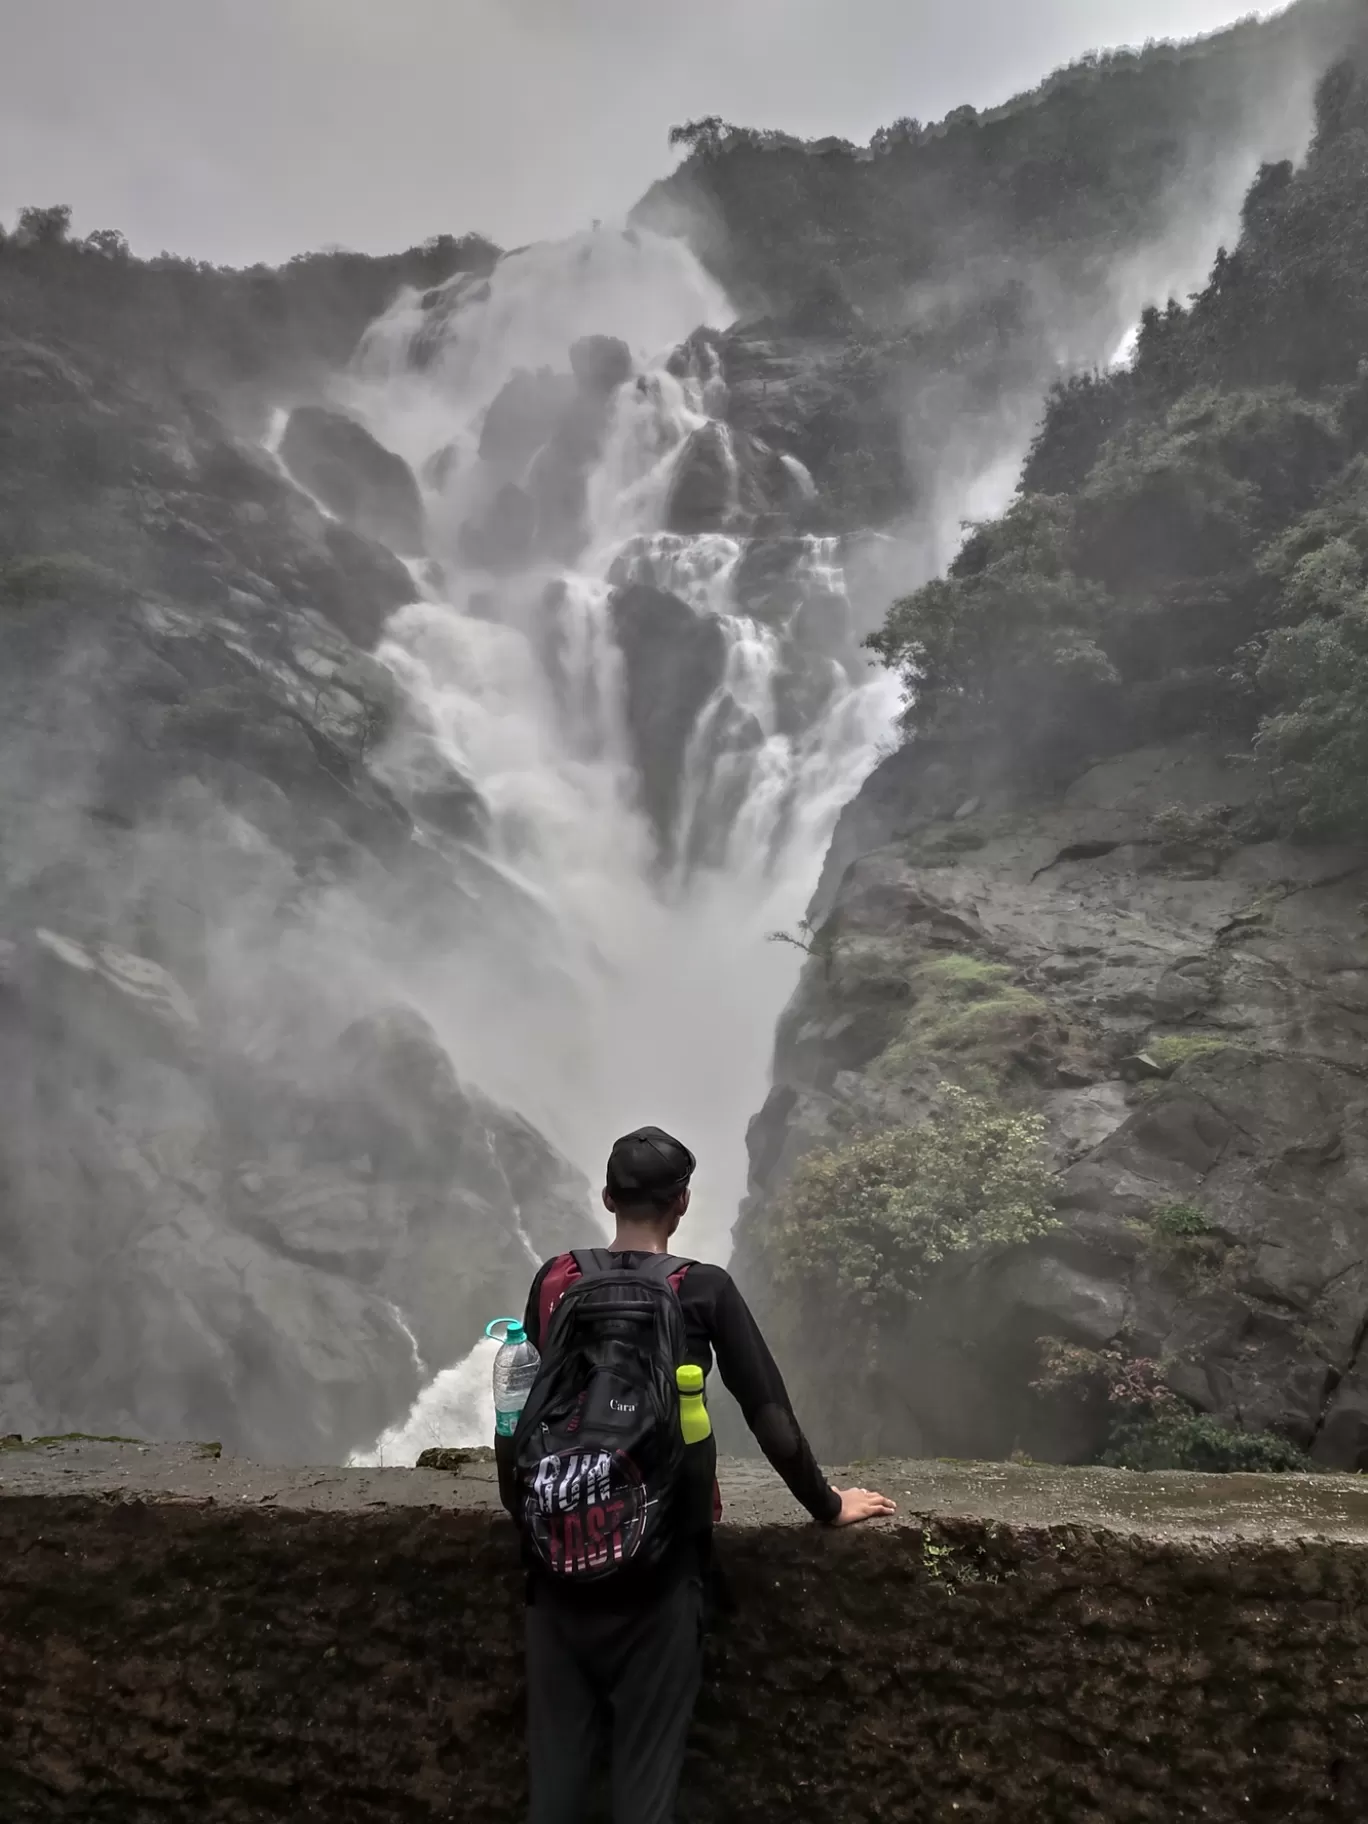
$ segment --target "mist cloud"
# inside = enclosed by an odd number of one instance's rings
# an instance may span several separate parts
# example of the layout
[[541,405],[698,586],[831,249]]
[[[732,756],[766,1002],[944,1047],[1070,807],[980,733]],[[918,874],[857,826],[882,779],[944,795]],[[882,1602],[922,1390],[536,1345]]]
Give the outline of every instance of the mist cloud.
[[835,133],[864,141],[875,127],[905,114],[934,119],[964,101],[990,106],[1093,47],[1213,30],[1250,11],[1235,0],[1014,0],[766,0],[697,0],[685,9],[645,0],[283,0],[0,0],[0,216],[31,202],[70,201],[80,228],[122,227],[142,254],[166,249],[222,262],[249,263],[331,243],[380,252],[444,231],[481,230],[507,246],[619,216],[669,164],[665,135],[671,123],[703,112],[807,135]]

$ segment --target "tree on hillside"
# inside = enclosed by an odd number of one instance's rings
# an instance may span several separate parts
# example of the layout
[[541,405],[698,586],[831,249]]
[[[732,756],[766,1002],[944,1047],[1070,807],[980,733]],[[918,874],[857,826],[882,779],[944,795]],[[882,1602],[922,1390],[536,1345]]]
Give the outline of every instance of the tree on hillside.
[[69,205],[55,205],[46,207],[31,206],[22,209],[19,214],[16,238],[21,244],[50,246],[64,243],[69,235],[72,211]]
[[690,153],[710,154],[718,150],[724,137],[733,130],[718,116],[714,115],[671,126],[669,133],[670,148],[683,147]]
[[112,260],[127,260],[130,256],[129,244],[125,236],[116,229],[100,229],[89,234],[83,243],[84,247],[91,252]]
[[1275,776],[1265,811],[1286,829],[1317,836],[1368,837],[1368,316],[1368,52],[1362,65],[1336,65],[1321,85],[1316,139],[1302,167],[1264,166],[1249,193],[1239,246],[1218,256],[1208,286],[1188,304],[1146,310],[1133,369],[1073,379],[1055,390],[1027,465],[1021,493],[1005,518],[972,531],[948,576],[895,603],[871,646],[905,675],[910,734],[994,744],[1019,769],[1042,751],[1060,756],[1211,730],[1254,742]]

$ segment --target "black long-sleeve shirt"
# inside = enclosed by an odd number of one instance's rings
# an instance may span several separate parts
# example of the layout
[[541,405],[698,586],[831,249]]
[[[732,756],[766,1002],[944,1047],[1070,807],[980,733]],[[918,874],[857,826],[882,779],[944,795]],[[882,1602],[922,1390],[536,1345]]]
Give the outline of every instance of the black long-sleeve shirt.
[[[691,1265],[679,1285],[678,1295],[686,1330],[688,1362],[710,1372],[714,1363],[771,1465],[814,1519],[829,1525],[840,1512],[840,1499],[818,1465],[796,1419],[780,1371],[745,1300],[729,1274],[718,1266],[701,1263]],[[535,1347],[541,1348],[540,1303],[542,1284],[553,1263],[548,1261],[537,1274],[532,1286],[523,1324]],[[634,1265],[644,1263],[649,1255],[624,1250],[624,1259]]]

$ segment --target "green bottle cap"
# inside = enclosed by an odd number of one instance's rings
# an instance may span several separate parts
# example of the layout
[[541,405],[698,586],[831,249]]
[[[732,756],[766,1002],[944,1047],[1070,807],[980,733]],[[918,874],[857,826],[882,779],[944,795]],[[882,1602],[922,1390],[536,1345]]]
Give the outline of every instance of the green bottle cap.
[[703,1369],[697,1365],[687,1364],[679,1367],[676,1372],[677,1385],[680,1392],[691,1395],[701,1394],[704,1388],[705,1378]]
[[[520,1344],[526,1341],[526,1333],[521,1320],[514,1318],[497,1318],[486,1325],[484,1335],[502,1343]],[[499,1334],[500,1326],[504,1327],[503,1334]]]

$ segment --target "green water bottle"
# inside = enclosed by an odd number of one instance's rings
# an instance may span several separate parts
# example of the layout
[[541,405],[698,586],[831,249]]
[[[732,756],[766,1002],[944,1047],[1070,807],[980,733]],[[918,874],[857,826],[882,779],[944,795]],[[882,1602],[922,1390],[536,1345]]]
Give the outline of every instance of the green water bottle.
[[704,1397],[704,1370],[696,1365],[687,1364],[677,1368],[676,1375],[679,1398],[682,1433],[686,1444],[696,1444],[706,1441],[711,1435],[711,1424]]

